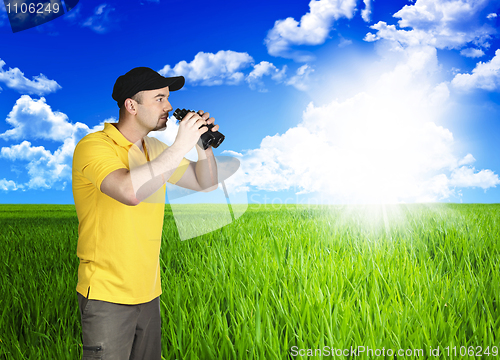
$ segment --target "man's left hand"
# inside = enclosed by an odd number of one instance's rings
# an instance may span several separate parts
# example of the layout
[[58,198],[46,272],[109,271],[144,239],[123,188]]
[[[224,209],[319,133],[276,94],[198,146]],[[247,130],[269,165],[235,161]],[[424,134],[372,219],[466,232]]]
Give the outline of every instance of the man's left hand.
[[207,112],[202,111],[204,110],[199,110],[198,113],[206,123],[207,125],[214,124],[214,127],[210,130],[213,132],[218,131],[219,127],[219,125],[215,125],[214,123],[215,119],[212,117],[209,116],[211,115]]

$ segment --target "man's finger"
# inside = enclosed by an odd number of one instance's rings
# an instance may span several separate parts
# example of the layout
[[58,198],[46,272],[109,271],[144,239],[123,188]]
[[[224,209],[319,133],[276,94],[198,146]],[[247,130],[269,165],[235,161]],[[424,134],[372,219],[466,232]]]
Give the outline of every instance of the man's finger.
[[188,112],[182,120],[181,123],[183,122],[186,123],[193,117],[195,113],[191,112]]
[[202,119],[200,115],[196,113],[190,113],[191,116],[187,119],[191,125],[193,125],[197,122]]
[[200,135],[200,136],[207,131],[208,131],[208,127],[204,126],[200,128],[199,127]]

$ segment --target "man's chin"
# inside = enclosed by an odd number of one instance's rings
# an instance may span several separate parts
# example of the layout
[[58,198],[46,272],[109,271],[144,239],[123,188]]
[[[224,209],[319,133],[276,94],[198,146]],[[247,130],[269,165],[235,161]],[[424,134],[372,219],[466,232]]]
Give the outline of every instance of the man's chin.
[[151,131],[162,131],[166,130],[167,126],[167,123],[166,122],[163,124],[159,122],[158,122],[157,126]]

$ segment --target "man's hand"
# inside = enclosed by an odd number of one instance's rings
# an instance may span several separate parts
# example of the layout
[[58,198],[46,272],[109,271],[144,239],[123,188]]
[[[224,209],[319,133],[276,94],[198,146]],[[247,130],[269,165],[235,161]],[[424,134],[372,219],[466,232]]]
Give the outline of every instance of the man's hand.
[[[201,190],[199,191],[211,191],[216,189],[218,181],[217,168],[211,145],[205,150],[203,149],[201,140],[197,143],[196,148],[198,155],[198,160],[195,164],[194,169],[194,174]],[[201,118],[207,125],[214,124],[214,118],[207,112],[201,110],[197,111]],[[214,125],[211,130],[216,132],[219,128],[219,125]],[[209,128],[204,126],[207,130]]]
[[[201,118],[205,120],[207,125],[214,124],[215,119],[212,117],[209,116],[211,115],[207,112],[205,113],[204,111],[200,110],[197,113],[203,117]],[[210,130],[214,132],[219,130],[219,125],[214,125],[214,127]]]
[[[204,110],[199,110],[198,113],[206,123],[207,125],[214,124],[215,119],[212,117],[209,116],[211,115],[207,112],[202,111]],[[210,147],[206,150],[203,149],[202,145],[202,141],[200,140],[197,144],[196,149],[200,155],[200,151],[205,151],[210,150],[211,152],[211,147]],[[219,125],[214,125],[211,130],[213,132],[217,131],[219,129]]]
[[[175,140],[172,146],[179,149],[184,154],[190,151],[197,143],[201,135],[207,131],[208,131],[208,128],[204,126],[207,122],[206,117],[205,119],[198,114],[193,112],[189,112],[180,122],[178,132]],[[213,117],[212,120],[213,123]]]

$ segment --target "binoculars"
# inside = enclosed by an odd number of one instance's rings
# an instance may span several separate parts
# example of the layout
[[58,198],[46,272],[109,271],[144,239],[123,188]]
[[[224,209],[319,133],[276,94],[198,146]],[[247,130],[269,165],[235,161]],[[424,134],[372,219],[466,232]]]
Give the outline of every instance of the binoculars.
[[[225,138],[223,134],[218,131],[212,132],[213,124],[207,125],[202,125],[208,127],[208,131],[202,134],[200,138],[202,142],[203,148],[205,150],[210,146],[216,148],[222,143]],[[196,112],[192,110],[181,109],[178,108],[174,111],[173,115],[179,122],[186,116],[188,112]]]

